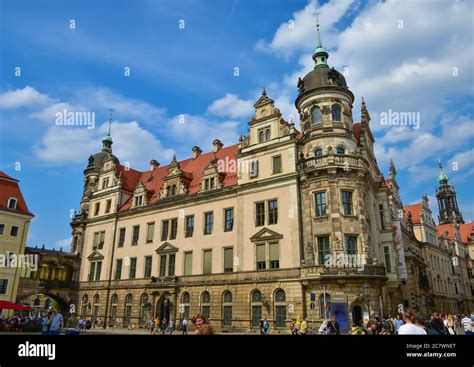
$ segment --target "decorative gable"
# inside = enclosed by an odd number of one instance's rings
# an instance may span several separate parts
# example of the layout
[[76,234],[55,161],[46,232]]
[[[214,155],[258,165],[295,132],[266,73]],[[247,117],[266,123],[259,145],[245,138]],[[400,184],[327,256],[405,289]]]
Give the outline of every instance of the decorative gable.
[[90,261],[103,260],[104,258],[104,257],[99,251],[95,250],[86,258]]
[[184,173],[180,168],[179,163],[176,159],[175,154],[172,161],[169,165],[167,174],[164,179],[163,185],[160,192],[160,198],[169,197],[179,195],[185,195],[187,192],[187,187],[186,182],[188,180]]
[[148,201],[148,192],[145,186],[141,181],[137,186],[134,191],[133,198],[132,207],[136,207],[143,206],[147,205]]
[[249,239],[253,242],[261,242],[279,240],[283,238],[283,235],[280,234],[265,227],[258,232]]
[[216,165],[217,161],[215,157],[204,169],[202,175],[202,180],[201,180],[199,192],[203,192],[223,187],[221,177]]
[[165,242],[155,251],[156,253],[161,255],[162,254],[175,253],[179,251],[177,247],[174,246],[168,242]]

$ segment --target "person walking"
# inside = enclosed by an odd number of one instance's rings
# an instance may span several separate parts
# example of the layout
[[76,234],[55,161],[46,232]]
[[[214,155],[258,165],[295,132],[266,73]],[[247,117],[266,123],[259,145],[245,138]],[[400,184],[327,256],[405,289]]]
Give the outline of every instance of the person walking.
[[307,333],[307,322],[305,317],[301,323],[300,332],[301,335],[306,335]]
[[186,316],[185,316],[182,321],[181,327],[182,333],[182,335],[188,335],[188,320]]
[[339,324],[336,320],[335,316],[331,316],[331,319],[329,323],[328,324],[329,331],[329,335],[340,335],[340,328]]
[[398,335],[425,335],[427,334],[425,330],[421,327],[417,325],[416,324],[417,320],[417,316],[416,315],[413,311],[409,310],[404,314],[404,318],[405,324],[400,327]]
[[264,335],[268,335],[269,331],[269,323],[267,319],[265,319],[263,323],[263,327]]
[[48,335],[59,335],[60,330],[64,328],[64,322],[62,314],[58,312],[59,311],[55,308],[52,313],[51,317],[49,320],[49,330]]

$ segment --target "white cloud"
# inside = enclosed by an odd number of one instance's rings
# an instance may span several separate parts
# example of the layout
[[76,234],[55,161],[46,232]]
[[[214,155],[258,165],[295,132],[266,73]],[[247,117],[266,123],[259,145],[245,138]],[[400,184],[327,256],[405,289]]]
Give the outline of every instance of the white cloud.
[[67,238],[62,240],[57,240],[52,248],[58,251],[61,250],[64,252],[69,252],[71,251],[72,237]]
[[51,101],[47,95],[39,93],[34,87],[27,86],[22,89],[17,89],[5,92],[0,95],[0,108],[9,109],[13,109],[23,107],[33,107],[40,106],[46,104]]
[[[38,144],[33,147],[33,152],[40,161],[54,165],[60,165],[74,163],[82,163],[86,164],[88,156],[101,150],[101,141],[105,135],[108,128],[108,124],[104,123],[97,129],[88,129],[84,127],[51,126]],[[173,150],[164,148],[159,140],[151,133],[140,126],[136,121],[123,123],[117,122],[112,123],[113,139],[113,153],[118,157],[122,164],[129,161],[131,168],[144,169],[148,167],[148,162],[152,159],[156,159],[163,162],[168,162],[174,153]]]
[[229,93],[228,92],[225,96],[211,103],[207,110],[212,114],[222,117],[238,118],[242,118],[250,116],[254,111],[253,105],[252,101],[239,99],[238,95]]

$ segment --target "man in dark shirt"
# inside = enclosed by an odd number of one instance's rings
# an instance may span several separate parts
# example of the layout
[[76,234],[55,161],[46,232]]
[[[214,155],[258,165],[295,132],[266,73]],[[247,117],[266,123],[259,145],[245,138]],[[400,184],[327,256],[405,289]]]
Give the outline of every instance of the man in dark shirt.
[[332,315],[331,320],[328,325],[330,335],[339,335],[340,333],[340,329],[339,324],[336,320],[335,316],[333,316]]

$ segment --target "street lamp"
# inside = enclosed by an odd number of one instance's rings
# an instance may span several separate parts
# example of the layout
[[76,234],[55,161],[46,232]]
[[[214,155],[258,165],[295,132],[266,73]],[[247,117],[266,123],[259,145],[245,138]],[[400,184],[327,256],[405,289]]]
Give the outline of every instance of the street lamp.
[[370,306],[370,286],[366,281],[365,283],[362,287],[365,295],[367,299],[367,303],[369,316],[369,322],[370,320],[371,313]]

